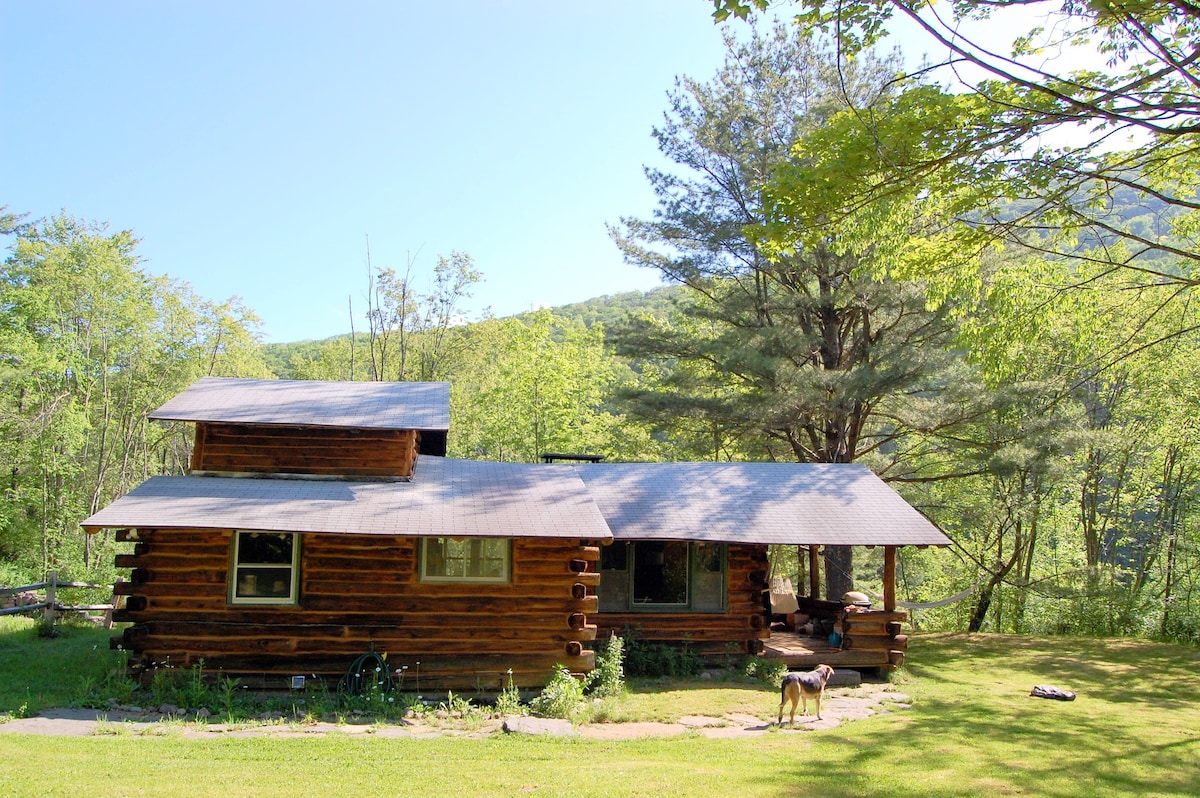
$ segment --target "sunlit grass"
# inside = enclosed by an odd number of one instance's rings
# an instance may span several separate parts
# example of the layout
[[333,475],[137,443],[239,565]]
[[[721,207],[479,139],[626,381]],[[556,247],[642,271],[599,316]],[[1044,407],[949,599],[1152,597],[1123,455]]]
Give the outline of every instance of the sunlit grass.
[[[897,677],[897,688],[912,697],[912,708],[879,715],[829,731],[775,732],[743,739],[707,739],[697,735],[620,741],[511,737],[414,739],[338,734],[304,739],[160,736],[109,733],[88,738],[42,738],[0,733],[0,796],[77,795],[83,792],[129,796],[336,795],[735,796],[1125,796],[1194,796],[1200,793],[1200,652],[1192,648],[1124,640],[1035,639],[984,635],[925,635],[913,637],[908,669]],[[693,683],[635,683],[620,705],[622,718],[671,721],[686,715],[720,716],[734,711],[770,718],[778,704],[775,688],[747,683],[697,681]],[[1035,684],[1050,684],[1077,692],[1074,703],[1030,698]]]
[[35,619],[21,616],[0,616],[0,715],[16,716],[35,713],[43,708],[67,706],[77,702],[85,679],[99,681],[120,661],[116,652],[110,650],[109,641],[112,631],[81,623],[59,622],[56,637],[39,637]]

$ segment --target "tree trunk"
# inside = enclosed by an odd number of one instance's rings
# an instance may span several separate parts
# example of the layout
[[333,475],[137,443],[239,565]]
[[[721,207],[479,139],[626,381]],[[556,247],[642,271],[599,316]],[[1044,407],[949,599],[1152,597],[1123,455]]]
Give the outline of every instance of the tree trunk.
[[825,548],[826,580],[826,599],[832,601],[840,601],[844,593],[853,590],[854,586],[853,561],[853,551],[851,547],[843,546],[830,546]]

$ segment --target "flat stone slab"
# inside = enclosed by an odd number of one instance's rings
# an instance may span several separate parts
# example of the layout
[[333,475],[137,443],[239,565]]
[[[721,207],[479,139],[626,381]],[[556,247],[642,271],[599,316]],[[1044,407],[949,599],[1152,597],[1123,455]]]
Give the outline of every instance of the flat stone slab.
[[849,669],[837,669],[827,683],[827,687],[854,687],[862,684],[862,676],[860,671]]
[[0,725],[0,730],[15,733],[64,736],[91,736],[97,727],[97,714],[96,710],[62,708],[45,710],[37,716],[16,719]]
[[515,716],[506,718],[501,728],[508,733],[534,735],[565,736],[573,736],[579,734],[569,721],[560,719],[537,718],[525,716]]

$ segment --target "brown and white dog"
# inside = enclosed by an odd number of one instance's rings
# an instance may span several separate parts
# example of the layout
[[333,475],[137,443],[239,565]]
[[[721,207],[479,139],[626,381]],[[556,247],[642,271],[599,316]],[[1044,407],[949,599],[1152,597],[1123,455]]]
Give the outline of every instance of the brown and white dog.
[[821,721],[821,701],[826,684],[835,671],[831,666],[820,664],[812,672],[789,672],[784,676],[781,686],[781,699],[777,724],[781,724],[784,706],[789,701],[791,702],[790,723],[794,725],[797,704],[803,701],[803,714],[807,715],[807,703],[810,698],[815,702],[817,719]]

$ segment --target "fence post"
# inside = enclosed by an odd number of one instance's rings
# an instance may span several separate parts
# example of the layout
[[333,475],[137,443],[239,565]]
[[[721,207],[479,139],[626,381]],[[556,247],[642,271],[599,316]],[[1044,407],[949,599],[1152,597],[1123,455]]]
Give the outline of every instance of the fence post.
[[46,607],[44,611],[44,620],[48,628],[53,628],[55,618],[57,571],[49,571],[46,580]]
[[115,578],[113,593],[111,601],[111,606],[104,612],[103,625],[105,629],[112,629],[113,623],[113,613],[118,607],[120,601],[120,597],[117,593],[117,585],[124,581],[123,577],[117,577]]

